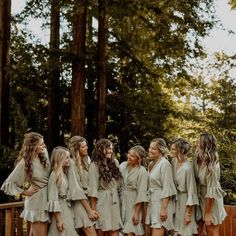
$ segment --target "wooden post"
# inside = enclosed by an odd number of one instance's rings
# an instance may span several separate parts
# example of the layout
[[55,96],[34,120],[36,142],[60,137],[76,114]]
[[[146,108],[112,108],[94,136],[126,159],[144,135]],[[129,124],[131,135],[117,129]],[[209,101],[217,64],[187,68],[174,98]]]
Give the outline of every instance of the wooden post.
[[17,211],[17,236],[23,236],[23,220],[20,216],[22,212],[22,208],[18,208]]
[[6,209],[5,214],[5,236],[14,236],[14,208],[9,208],[11,209]]
[[3,231],[2,227],[3,217],[2,210],[0,210],[0,235],[3,235]]

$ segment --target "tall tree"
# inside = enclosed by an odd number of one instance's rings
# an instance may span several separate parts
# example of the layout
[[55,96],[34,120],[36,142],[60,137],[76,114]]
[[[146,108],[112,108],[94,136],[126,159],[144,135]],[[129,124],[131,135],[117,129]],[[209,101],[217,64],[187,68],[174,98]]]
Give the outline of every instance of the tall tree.
[[99,3],[98,7],[99,11],[98,20],[98,121],[97,119],[98,124],[97,127],[98,131],[97,135],[99,139],[105,136],[105,128],[106,118],[105,114],[106,94],[106,34],[105,9],[106,1],[104,0],[99,0],[98,3]]
[[60,60],[58,55],[60,39],[60,7],[59,0],[51,0],[51,16],[50,39],[50,53],[48,63],[49,74],[48,77],[49,88],[48,109],[48,146],[49,150],[58,145],[59,143],[59,114],[60,116],[59,110],[61,97],[60,94],[60,85],[59,87],[60,81]]
[[75,3],[73,15],[73,51],[74,57],[72,61],[72,77],[71,100],[71,114],[72,136],[78,134],[83,136],[85,131],[85,88],[86,74],[85,65],[86,49],[85,45],[86,39],[86,23],[87,5],[87,1],[85,0],[84,1],[76,0]]
[[11,0],[0,0],[0,148],[7,144],[8,142],[9,130],[9,105],[8,107],[9,101],[9,76],[7,68],[10,62],[10,57],[9,53],[10,47],[10,29],[11,7]]

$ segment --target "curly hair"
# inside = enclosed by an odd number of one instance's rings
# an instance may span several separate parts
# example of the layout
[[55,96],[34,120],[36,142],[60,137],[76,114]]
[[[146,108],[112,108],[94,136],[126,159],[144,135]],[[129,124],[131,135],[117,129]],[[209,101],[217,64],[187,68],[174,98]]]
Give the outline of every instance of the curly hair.
[[147,159],[147,154],[144,148],[140,145],[137,145],[132,147],[128,150],[130,151],[134,151],[136,156],[139,158],[140,164],[141,165],[145,167],[146,169],[148,164]]
[[[36,156],[37,155],[36,150],[39,143],[43,138],[44,137],[40,134],[35,132],[31,132],[26,134],[25,133],[24,140],[17,160],[17,164],[21,159],[24,159],[25,163],[25,169],[26,179],[30,181],[32,178],[33,174],[32,165],[32,161]],[[38,153],[38,157],[40,161],[40,162],[45,169],[47,165],[47,159],[45,155],[45,153],[40,153],[39,155]]]
[[86,142],[87,145],[87,141],[84,137],[78,136],[74,136],[72,137],[71,137],[68,144],[68,148],[75,163],[79,171],[80,178],[83,178],[82,173],[82,169],[88,171],[89,166],[88,157],[89,156],[85,157],[82,158],[79,151],[82,142]]
[[67,173],[68,167],[64,168],[63,166],[63,162],[65,161],[67,157],[70,157],[70,153],[68,149],[64,148],[65,147],[58,146],[53,149],[51,156],[51,170],[55,172],[56,180],[56,184],[58,188],[60,187],[62,180],[62,172],[65,171],[63,172]]
[[105,156],[104,151],[108,148],[113,145],[111,141],[108,139],[103,139],[100,139],[95,145],[94,149],[92,153],[92,161],[97,164],[99,171],[99,179],[103,181],[104,181],[105,184],[109,184],[112,180],[112,178],[113,178],[118,181],[120,181],[122,178],[119,168],[116,164],[115,161],[115,157],[114,159],[113,155],[111,159],[107,159]]
[[186,140],[182,138],[178,138],[174,140],[169,144],[173,145],[173,143],[179,152],[180,156],[178,158],[181,162],[181,157],[185,155],[187,155],[191,148],[191,144]]
[[197,164],[200,165],[203,163],[206,163],[209,173],[209,174],[211,173],[213,168],[219,161],[218,153],[217,148],[217,141],[214,135],[209,133],[201,133],[199,137],[199,148],[196,153],[197,157]]

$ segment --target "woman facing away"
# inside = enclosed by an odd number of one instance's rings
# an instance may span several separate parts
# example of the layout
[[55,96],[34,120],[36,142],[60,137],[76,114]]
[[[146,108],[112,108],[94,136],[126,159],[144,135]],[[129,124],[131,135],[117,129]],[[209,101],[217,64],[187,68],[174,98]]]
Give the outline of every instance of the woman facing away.
[[199,136],[197,145],[196,150],[196,157],[194,163],[194,169],[198,188],[199,198],[199,206],[197,210],[198,232],[198,236],[204,235],[204,225],[205,225],[208,236],[219,236],[219,225],[222,223],[226,216],[223,200],[225,193],[222,189],[219,181],[220,177],[220,170],[219,159],[217,149],[217,141],[214,135],[209,133],[204,133]]
[[80,136],[73,136],[69,141],[68,148],[71,154],[72,159],[71,162],[71,168],[73,168],[79,187],[80,191],[82,192],[83,196],[75,201],[73,205],[74,215],[75,227],[77,230],[82,229],[85,235],[90,236],[95,236],[97,235],[94,227],[95,221],[98,219],[99,215],[97,212],[92,210],[87,200],[88,186],[88,171],[90,163],[90,159],[88,155],[88,149],[87,140]]
[[177,190],[177,194],[175,206],[174,229],[177,235],[186,236],[192,236],[193,234],[197,234],[197,226],[195,216],[195,207],[198,203],[197,188],[193,169],[192,164],[188,161],[187,156],[191,148],[190,144],[186,140],[182,138],[178,138],[171,143],[171,150],[170,154],[173,158],[172,159],[173,175]]
[[118,193],[118,189],[122,181],[122,176],[119,169],[119,165],[117,160],[113,156],[113,145],[111,141],[107,139],[100,139],[95,145],[92,155],[92,160],[91,164],[89,168],[89,185],[88,194],[91,200],[91,205],[93,209],[99,212],[100,216],[96,223],[96,227],[98,236],[118,236],[120,231],[118,230],[122,228],[122,224],[120,210],[120,205]]
[[151,231],[151,236],[164,236],[166,231],[174,229],[173,220],[174,206],[172,202],[172,196],[176,195],[176,189],[174,184],[171,165],[165,156],[169,153],[165,140],[161,138],[156,138],[151,141],[149,148],[149,154],[151,161],[149,165],[148,172],[148,190],[149,200],[147,208],[147,215],[146,224],[150,225]]
[[48,211],[53,214],[49,228],[48,236],[78,236],[74,226],[74,220],[73,216],[72,203],[70,199],[69,192],[69,187],[72,183],[68,182],[68,176],[67,176],[70,160],[70,155],[69,150],[63,147],[57,147],[52,150],[51,161],[52,171],[50,175],[48,187]]
[[[31,222],[30,232],[30,236],[47,236],[47,224],[49,217],[47,210],[47,190],[48,180],[50,172],[50,163],[48,157],[47,151],[44,143],[43,136],[35,132],[30,133],[26,134],[18,158],[17,163],[15,168],[3,184],[1,188],[6,194],[11,195],[17,195],[19,194],[25,196],[24,207],[21,217],[25,220]],[[30,187],[26,190],[23,189],[23,186],[26,181],[29,183]]]
[[137,145],[133,147],[128,151],[127,160],[120,165],[120,170],[122,174],[124,182],[122,189],[122,220],[124,225],[123,229],[123,233],[127,236],[143,235],[144,231],[142,223],[142,211],[143,203],[147,202],[147,185],[148,177],[146,169],[145,169],[147,161],[146,158],[147,156],[145,150],[142,146]]

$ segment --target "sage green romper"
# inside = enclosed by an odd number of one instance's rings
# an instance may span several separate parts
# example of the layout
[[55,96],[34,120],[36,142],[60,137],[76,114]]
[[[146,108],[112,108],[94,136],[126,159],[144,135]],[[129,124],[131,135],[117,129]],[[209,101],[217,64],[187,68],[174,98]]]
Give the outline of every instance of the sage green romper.
[[[58,189],[56,182],[56,178],[55,173],[53,170],[52,172],[49,179],[48,190],[48,212],[52,212],[51,218],[51,222],[49,226],[49,229],[48,236],[78,236],[74,226],[74,217],[72,207],[72,203],[70,199],[69,190],[69,186],[71,183],[69,182],[67,177],[65,173],[62,173],[62,181],[60,186]],[[61,232],[57,229],[55,216],[54,218],[53,214],[55,212],[60,212],[62,221],[64,226],[64,230]]]
[[223,198],[226,194],[222,189],[220,183],[220,166],[218,162],[213,168],[213,170],[211,174],[210,175],[206,165],[199,166],[195,160],[194,162],[194,169],[197,183],[199,202],[199,207],[197,207],[197,214],[196,219],[199,220],[201,219],[204,220],[204,214],[206,206],[206,198],[212,198],[215,200],[214,201],[211,212],[212,216],[213,224],[216,225],[221,224],[224,220],[227,214],[224,208],[224,205]]
[[[173,220],[173,215],[175,211],[172,197],[176,195],[176,189],[174,184],[171,164],[169,162],[165,157],[161,157],[155,164],[152,169],[148,171],[149,176],[148,183],[148,198],[149,200],[147,208],[147,212],[146,223],[150,225],[151,228],[159,228],[159,229],[163,227],[168,230],[174,229]],[[167,198],[168,197],[170,198],[167,209],[167,217],[166,221],[162,222],[160,218],[160,214],[162,202],[163,198]]]
[[106,184],[101,180],[99,180],[99,172],[98,167],[93,161],[89,168],[89,181],[88,196],[97,198],[97,202],[96,209],[100,214],[100,218],[96,222],[96,226],[95,224],[96,229],[100,229],[103,231],[108,231],[113,230],[113,231],[121,229],[123,225],[122,224],[120,207],[120,203],[118,193],[118,189],[120,185],[115,179],[111,179],[110,183]]
[[[188,161],[184,162],[181,167],[177,170],[177,163],[178,163],[176,158],[172,158],[173,173],[174,181],[176,185],[177,191],[177,193],[175,205],[175,213],[174,222],[175,232],[182,236],[191,236],[198,233],[197,229],[197,225],[195,215],[195,208],[197,204],[198,206],[198,200],[196,183],[193,169],[192,164]],[[184,222],[185,215],[187,206],[193,206],[192,210],[191,221],[187,226]]]
[[[40,188],[40,190],[31,196],[25,196],[24,205],[24,209],[21,216],[24,220],[32,222],[32,223],[37,222],[46,222],[50,219],[47,210],[47,204],[48,200],[47,193],[47,188],[50,171],[50,164],[46,150],[45,150],[47,161],[46,167],[45,169],[38,158],[34,158],[32,161],[32,165],[33,175],[31,180],[29,184],[36,186]],[[24,191],[23,186],[26,181],[25,174],[25,162],[23,158],[16,166],[15,168],[3,184],[1,188],[5,193],[12,196],[16,195],[20,195]]]
[[[72,191],[77,191],[77,197],[73,197],[74,204],[73,205],[74,217],[75,227],[76,229],[81,228],[85,228],[93,226],[96,223],[89,219],[88,215],[80,200],[84,199],[88,200],[87,196],[88,180],[88,172],[85,170],[84,169],[82,173],[83,175],[83,180],[82,182],[77,167],[75,164],[74,160],[71,160],[71,164],[70,165],[71,171],[73,171],[75,176],[76,176],[77,183],[75,185],[78,187],[74,188],[76,187],[72,188],[75,189]],[[86,183],[87,181],[87,185]]]
[[134,168],[129,171],[128,169],[127,162],[123,162],[120,166],[120,170],[122,174],[124,181],[124,185],[122,188],[122,203],[121,201],[122,209],[121,213],[122,215],[122,220],[124,225],[123,229],[123,233],[133,233],[136,235],[143,235],[144,231],[143,226],[141,221],[142,219],[142,211],[141,209],[139,223],[136,225],[133,224],[133,219],[135,208],[135,204],[147,202],[147,187],[148,177],[146,169],[142,166],[138,166]]

